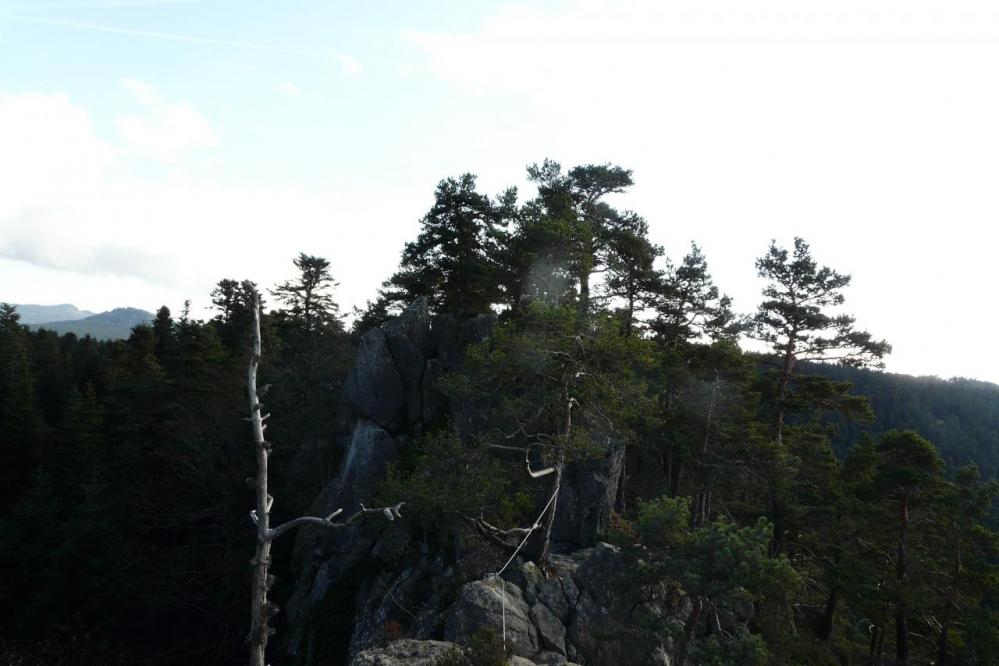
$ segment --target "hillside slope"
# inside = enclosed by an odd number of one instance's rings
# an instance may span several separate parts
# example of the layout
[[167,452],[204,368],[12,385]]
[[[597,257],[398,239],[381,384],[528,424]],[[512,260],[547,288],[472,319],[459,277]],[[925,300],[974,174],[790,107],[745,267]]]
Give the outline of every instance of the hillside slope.
[[958,466],[973,461],[978,464],[984,477],[999,477],[999,385],[965,378],[942,379],[934,377],[917,377],[837,366],[811,364],[802,367],[802,371],[854,384],[853,393],[870,397],[876,419],[868,424],[848,423],[840,419],[829,419],[839,426],[833,443],[841,454],[863,431],[875,435],[891,429],[913,429],[932,441],[938,448],[949,466]]
[[117,308],[110,311],[75,320],[54,321],[31,325],[35,329],[42,328],[55,331],[61,335],[67,333],[73,333],[80,337],[88,335],[97,339],[104,340],[126,339],[134,326],[150,323],[155,316],[150,312],[135,308]]

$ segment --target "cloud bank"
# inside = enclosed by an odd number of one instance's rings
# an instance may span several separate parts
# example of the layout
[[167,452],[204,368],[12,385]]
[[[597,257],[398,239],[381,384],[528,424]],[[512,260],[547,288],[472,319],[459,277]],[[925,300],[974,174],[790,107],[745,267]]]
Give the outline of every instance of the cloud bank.
[[[74,284],[131,284],[130,293],[148,292],[162,299],[170,298],[174,308],[187,296],[204,305],[212,285],[222,277],[251,278],[268,287],[292,274],[291,258],[301,251],[330,257],[344,286],[340,297],[345,306],[363,302],[396,264],[396,250],[374,258],[358,251],[371,241],[366,230],[375,219],[415,222],[411,194],[386,188],[378,198],[372,192],[354,191],[345,196],[333,190],[313,191],[290,185],[233,184],[196,178],[185,170],[184,157],[191,149],[218,144],[209,124],[192,105],[164,99],[152,86],[129,79],[124,84],[143,112],[120,124],[124,141],[122,146],[98,136],[88,112],[62,94],[1,94],[0,103],[0,177],[6,185],[0,191],[0,259],[9,260],[0,270],[0,275],[16,274],[10,261],[79,276],[61,278],[63,300],[98,309],[117,304]],[[38,301],[51,291],[40,285],[35,289],[8,280],[0,299]],[[129,154],[171,165],[161,176],[135,177]],[[144,300],[136,305],[155,307]]]

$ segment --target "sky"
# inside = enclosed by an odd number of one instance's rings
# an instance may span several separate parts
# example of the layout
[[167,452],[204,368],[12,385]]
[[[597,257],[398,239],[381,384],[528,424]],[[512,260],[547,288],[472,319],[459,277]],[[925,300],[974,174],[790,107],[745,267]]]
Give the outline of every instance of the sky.
[[0,0],[0,300],[18,303],[71,303],[94,312],[121,306],[180,309],[188,298],[196,314],[205,312],[212,285],[222,278],[252,279],[264,287],[295,276],[291,259],[301,251],[330,259],[342,308],[363,304],[395,269],[404,243],[414,238],[440,179],[471,171],[490,194],[516,184],[527,199],[526,165],[549,157],[566,165],[613,162],[634,171],[635,186],[613,202],[648,219],[652,238],[678,260],[694,240],[702,247],[717,283],[742,313],[755,310],[762,285],[753,264],[773,239],[784,246],[805,237],[818,261],[853,277],[845,303],[861,327],[894,344],[888,371],[999,381],[996,251],[999,234],[999,6],[990,1],[862,0],[678,0],[503,2],[144,0]]

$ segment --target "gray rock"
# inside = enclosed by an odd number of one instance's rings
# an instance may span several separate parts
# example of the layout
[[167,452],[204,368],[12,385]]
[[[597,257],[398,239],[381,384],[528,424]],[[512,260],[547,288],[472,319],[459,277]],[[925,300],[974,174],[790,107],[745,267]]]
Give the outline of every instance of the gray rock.
[[431,666],[441,657],[452,651],[460,648],[452,643],[440,641],[423,641],[407,639],[400,639],[390,643],[385,647],[368,649],[358,653],[350,663],[350,666]]
[[384,334],[380,329],[372,329],[363,335],[360,341],[355,364],[344,386],[346,403],[361,417],[373,421],[392,433],[401,433],[406,424],[406,393],[404,383],[397,369]]
[[536,603],[530,609],[530,618],[536,626],[544,648],[558,652],[564,655],[566,651],[565,640],[565,628],[553,612],[544,603]]
[[422,420],[424,425],[430,425],[445,415],[448,403],[447,399],[436,386],[437,379],[443,375],[443,369],[438,359],[431,359],[426,361],[422,379]]
[[[578,661],[588,664],[613,664],[617,666],[644,666],[665,664],[660,657],[669,653],[665,629],[669,625],[682,620],[676,616],[672,605],[663,599],[664,591],[657,586],[649,587],[636,585],[629,575],[636,565],[634,554],[626,555],[617,547],[601,542],[592,551],[589,557],[579,566],[573,577],[579,593],[567,634],[568,641],[575,647]],[[664,626],[664,632],[649,631],[648,626]]]
[[385,335],[389,350],[394,360],[396,369],[402,380],[405,392],[406,425],[412,430],[420,424],[422,419],[422,405],[423,393],[422,380],[425,363],[423,356],[419,353],[408,337],[397,332],[387,331]]
[[[546,606],[561,622],[565,623],[569,619],[571,607],[563,588],[563,579],[553,577],[544,580],[537,587],[537,599]],[[574,589],[575,585],[568,578]],[[576,598],[578,598],[578,590],[576,590]]]
[[558,500],[558,510],[553,531],[553,540],[581,545],[591,545],[606,529],[616,504],[619,485],[624,468],[624,447],[606,437],[594,439],[604,452],[603,457],[567,464]]
[[562,587],[563,593],[565,597],[571,613],[577,604],[580,592],[572,577],[564,577],[560,579]]
[[431,320],[426,300],[422,297],[408,306],[398,317],[389,320],[382,324],[381,329],[387,334],[396,334],[406,337],[420,355],[426,357],[430,356],[427,351]]
[[534,603],[537,587],[544,579],[543,575],[535,563],[531,561],[517,563],[513,566],[504,574],[504,578],[520,588],[529,604]]
[[507,661],[508,666],[537,666],[536,662],[519,656],[514,656],[510,657]]
[[486,339],[491,333],[497,322],[497,317],[493,314],[482,314],[474,317],[465,323],[461,332],[460,340],[463,346],[480,342]]
[[529,616],[530,611],[520,588],[511,583],[501,580],[494,582],[477,581],[468,583],[461,588],[457,600],[448,611],[444,634],[445,639],[466,645],[479,630],[488,629],[501,637],[503,630],[504,604],[505,610],[506,642],[512,654],[530,658],[539,651],[540,643],[538,632]]
[[400,332],[392,329],[387,323],[383,328],[387,345],[403,384],[406,391],[420,391],[424,364],[424,358],[409,338]]
[[543,651],[534,658],[534,662],[539,665],[570,666],[579,666],[572,662],[568,661],[565,655],[552,651]]
[[386,466],[397,459],[399,453],[396,441],[390,434],[373,422],[360,420],[354,429],[350,444],[341,466],[341,471],[334,483],[334,489],[329,495],[327,507],[329,513],[341,507],[347,516],[357,509],[360,502],[370,502],[374,494],[376,485],[384,476]]
[[445,315],[433,317],[430,324],[430,333],[427,339],[427,349],[426,356],[438,359],[445,370],[453,370],[459,366],[462,355],[457,324],[453,317]]

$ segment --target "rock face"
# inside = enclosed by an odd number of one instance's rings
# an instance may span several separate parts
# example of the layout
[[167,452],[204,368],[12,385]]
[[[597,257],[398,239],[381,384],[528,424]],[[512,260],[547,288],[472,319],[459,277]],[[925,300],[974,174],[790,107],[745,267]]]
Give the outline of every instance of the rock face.
[[[494,326],[495,316],[482,316],[460,324],[450,317],[430,317],[425,304],[417,303],[395,319],[365,333],[360,341],[354,366],[345,384],[341,420],[352,425],[341,441],[344,451],[339,474],[310,509],[311,515],[327,515],[340,507],[349,515],[362,503],[371,503],[387,466],[397,460],[408,445],[431,425],[457,410],[434,384],[441,375],[460,367],[465,347],[484,338]],[[395,550],[387,545],[385,535],[373,536],[359,527],[335,533],[302,530],[298,536],[292,563],[297,585],[287,607],[292,630],[288,648],[292,656],[313,663],[316,645],[332,639],[319,637],[314,626],[318,609],[333,603],[363,609],[368,602],[369,584],[361,583],[396,561],[409,539]],[[380,633],[372,617],[356,621],[358,636],[336,639],[337,647],[349,643],[352,654],[364,648]],[[418,569],[429,570],[426,562]]]
[[624,447],[606,437],[596,438],[595,444],[605,453],[602,457],[573,463],[566,466],[563,483],[560,489],[558,501],[559,511],[556,515],[553,536],[555,540],[582,546],[592,545],[607,527],[616,503],[618,491],[624,469],[625,455]]
[[[607,437],[597,442],[605,455],[566,467],[553,536],[563,554],[551,556],[551,570],[542,571],[531,562],[517,562],[505,572],[503,581],[471,580],[466,570],[483,573],[480,563],[462,564],[459,556],[419,541],[400,523],[359,526],[335,533],[305,529],[299,532],[293,557],[296,586],[287,608],[290,632],[286,648],[293,662],[302,666],[329,666],[346,662],[357,666],[430,664],[453,643],[467,646],[483,629],[501,636],[505,620],[508,653],[522,665],[578,663],[593,666],[667,664],[668,644],[655,632],[644,636],[627,627],[664,625],[678,611],[653,590],[640,590],[620,576],[626,568],[622,554],[606,543],[592,548],[606,527],[616,501],[624,464],[624,448]],[[386,467],[398,459],[421,433],[449,418],[464,436],[484,426],[485,405],[450,400],[435,387],[438,377],[461,367],[465,347],[488,336],[496,318],[484,316],[459,324],[449,317],[429,317],[426,306],[419,304],[361,337],[355,366],[346,383],[341,420],[351,426],[342,439],[344,454],[339,474],[313,506],[311,515],[325,515],[340,507],[349,515],[362,503],[371,503]]]
[[355,365],[345,384],[345,397],[348,405],[354,409],[359,417],[373,422],[393,433],[401,432],[405,424],[406,413],[405,388],[384,334],[380,329],[372,329],[363,335],[360,342]]

